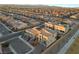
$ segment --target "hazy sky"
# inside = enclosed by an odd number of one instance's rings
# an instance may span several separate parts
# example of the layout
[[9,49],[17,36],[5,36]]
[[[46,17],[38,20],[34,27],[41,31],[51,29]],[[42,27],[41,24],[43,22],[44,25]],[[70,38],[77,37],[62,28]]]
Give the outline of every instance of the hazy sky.
[[39,4],[41,5],[45,5],[54,6],[52,5],[57,6],[70,7],[79,7],[79,0],[0,0],[0,4],[23,4],[21,5],[26,4],[35,5]]
[[57,6],[68,7],[79,7],[79,4],[53,4],[48,6]]

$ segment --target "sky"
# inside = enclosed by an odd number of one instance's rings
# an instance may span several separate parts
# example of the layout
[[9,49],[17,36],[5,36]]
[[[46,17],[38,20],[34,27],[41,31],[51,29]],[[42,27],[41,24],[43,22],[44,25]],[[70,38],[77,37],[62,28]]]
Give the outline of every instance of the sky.
[[72,7],[70,8],[75,7],[73,8],[78,7],[79,7],[79,4],[53,4],[48,6],[56,6],[67,7]]
[[79,7],[79,0],[0,0],[0,4],[15,4],[28,5],[43,5],[56,6],[69,7]]

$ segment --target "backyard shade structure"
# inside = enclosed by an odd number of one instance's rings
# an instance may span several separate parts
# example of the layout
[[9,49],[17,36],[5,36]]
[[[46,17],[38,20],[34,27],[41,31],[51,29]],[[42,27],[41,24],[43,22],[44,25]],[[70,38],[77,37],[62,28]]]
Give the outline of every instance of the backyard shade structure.
[[18,36],[20,33],[21,32],[17,33],[13,33],[3,36],[0,37],[0,53],[4,53],[2,51],[2,44],[5,44],[7,41],[9,43],[10,42],[12,37]]
[[[30,53],[35,49],[32,47],[33,46],[28,43],[29,42],[23,41],[25,40],[19,37],[17,37],[21,35],[21,32],[17,32],[19,33],[12,33],[3,37],[0,37],[0,46],[3,44],[7,43],[8,41],[9,45],[10,46],[8,46],[10,50],[14,53],[20,54],[23,53]],[[8,36],[9,36],[9,37],[8,38]],[[0,50],[1,50],[1,49],[0,48]],[[2,53],[3,53],[3,52],[2,51]]]
[[27,42],[19,36],[20,37],[12,38],[14,39],[10,42],[9,47],[12,52],[18,54],[22,54],[29,53],[33,52],[34,48],[34,47]]
[[6,35],[12,33],[12,31],[2,23],[0,21],[0,37],[3,37],[1,36]]
[[0,37],[0,44],[7,42],[11,40],[11,38],[16,37],[22,34],[20,33],[22,32],[15,32],[13,33]]

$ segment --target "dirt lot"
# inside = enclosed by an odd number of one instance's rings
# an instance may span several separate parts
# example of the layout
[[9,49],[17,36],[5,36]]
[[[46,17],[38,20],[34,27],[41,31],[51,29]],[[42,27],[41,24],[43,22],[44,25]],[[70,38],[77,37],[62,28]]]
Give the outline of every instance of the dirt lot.
[[79,37],[77,37],[75,41],[71,46],[69,49],[66,53],[67,54],[79,54]]

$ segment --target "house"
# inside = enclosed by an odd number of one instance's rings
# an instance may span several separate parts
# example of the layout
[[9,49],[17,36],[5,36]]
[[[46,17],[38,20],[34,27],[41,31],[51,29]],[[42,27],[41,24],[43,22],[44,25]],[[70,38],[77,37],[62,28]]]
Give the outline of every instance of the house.
[[43,28],[38,30],[36,27],[35,28],[29,29],[28,29],[25,31],[31,33],[31,34],[36,36],[38,38],[38,42],[42,45],[45,45],[43,46],[47,47],[57,39],[55,38],[57,34],[55,34],[57,33],[53,31],[52,33],[49,31]]
[[27,24],[22,22],[18,20],[10,19],[9,19],[5,22],[15,30],[19,30],[27,27]]
[[79,19],[79,13],[76,14],[71,16],[70,17],[70,18],[75,19]]
[[53,24],[50,22],[44,24],[47,26],[47,27],[52,29],[61,31],[66,32],[69,30],[69,26],[66,24]]

